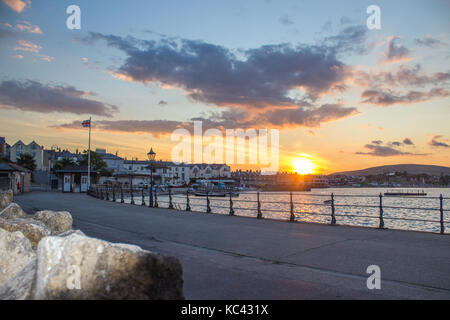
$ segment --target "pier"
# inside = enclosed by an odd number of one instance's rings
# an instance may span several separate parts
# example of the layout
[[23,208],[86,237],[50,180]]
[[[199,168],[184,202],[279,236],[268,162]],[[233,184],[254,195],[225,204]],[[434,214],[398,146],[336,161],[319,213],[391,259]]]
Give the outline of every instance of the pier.
[[[184,292],[187,299],[450,299],[450,235],[442,234],[345,226],[257,219],[232,215],[207,214],[105,201],[82,194],[69,194],[49,192],[35,192],[18,196],[14,199],[27,212],[48,209],[69,211],[74,218],[73,229],[80,229],[88,235],[115,242],[133,243],[148,250],[178,257],[182,263],[184,275]],[[369,265],[378,265],[381,270],[381,289],[369,290],[365,284],[369,275],[366,271]]]

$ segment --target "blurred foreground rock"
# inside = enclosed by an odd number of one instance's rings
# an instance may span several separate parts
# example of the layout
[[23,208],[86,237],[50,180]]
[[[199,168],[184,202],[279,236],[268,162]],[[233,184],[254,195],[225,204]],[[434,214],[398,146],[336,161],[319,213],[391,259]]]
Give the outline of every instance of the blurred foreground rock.
[[184,299],[183,292],[182,266],[177,258],[165,256],[144,250],[137,246],[126,244],[116,244],[89,237],[79,230],[72,230],[72,217],[68,211],[40,211],[33,215],[28,215],[16,204],[12,202],[12,191],[11,196],[7,193],[0,193],[0,205],[5,204],[0,214],[0,299],[148,299]]
[[2,191],[0,189],[0,210],[1,210],[6,207],[13,201],[13,194],[12,190]]
[[31,288],[34,278],[36,266],[36,255],[32,248],[30,241],[20,232],[9,232],[0,228],[0,299],[25,299],[29,298]]

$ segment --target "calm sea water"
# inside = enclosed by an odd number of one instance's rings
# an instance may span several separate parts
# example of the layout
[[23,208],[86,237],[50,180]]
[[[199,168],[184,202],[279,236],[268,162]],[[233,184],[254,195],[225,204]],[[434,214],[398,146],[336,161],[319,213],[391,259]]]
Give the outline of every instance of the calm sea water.
[[[328,188],[326,189],[314,189],[310,192],[293,192],[293,198],[295,217],[297,221],[321,223],[331,223],[331,204],[324,201],[331,199],[331,193],[334,194],[336,224],[344,225],[378,227],[379,223],[379,194],[395,189],[389,188]],[[450,233],[450,188],[426,188],[427,197],[383,197],[383,212],[385,228],[434,232],[440,232],[440,204],[439,195],[443,194],[444,219],[445,233]],[[261,211],[264,218],[288,220],[290,216],[290,197],[289,192],[260,192]],[[257,217],[257,197],[256,192],[243,192],[238,197],[232,198],[235,215]],[[229,214],[230,198],[220,198],[210,197],[210,206],[213,213],[222,214]],[[206,212],[206,198],[190,196],[190,206],[193,211]],[[186,195],[174,195],[172,199],[175,207],[184,210],[186,206]],[[158,196],[159,206],[167,208],[169,200],[168,196]],[[141,196],[134,195],[135,204],[141,204]],[[402,188],[401,190],[417,191],[417,188]],[[148,205],[148,192],[144,198]],[[126,198],[124,202],[130,202],[130,198]]]

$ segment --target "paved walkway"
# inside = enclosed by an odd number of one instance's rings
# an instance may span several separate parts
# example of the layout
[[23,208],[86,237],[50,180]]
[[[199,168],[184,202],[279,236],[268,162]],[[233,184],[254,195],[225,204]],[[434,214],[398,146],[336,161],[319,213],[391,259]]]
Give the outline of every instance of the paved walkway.
[[[136,244],[148,250],[178,257],[182,263],[184,275],[184,292],[187,299],[450,299],[450,236],[426,233],[284,222],[241,217],[158,209],[104,201],[81,194],[67,194],[47,192],[35,192],[18,196],[14,199],[29,213],[42,209],[67,210],[74,216],[74,229],[80,229],[88,235],[110,241]],[[370,265],[378,265],[381,269],[381,290],[369,290],[366,286],[366,268]]]

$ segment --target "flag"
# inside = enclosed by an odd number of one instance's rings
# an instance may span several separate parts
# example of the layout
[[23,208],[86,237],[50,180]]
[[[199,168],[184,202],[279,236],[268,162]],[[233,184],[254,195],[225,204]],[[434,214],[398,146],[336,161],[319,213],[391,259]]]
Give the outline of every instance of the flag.
[[85,127],[90,127],[90,120],[86,120],[82,122],[82,126]]

